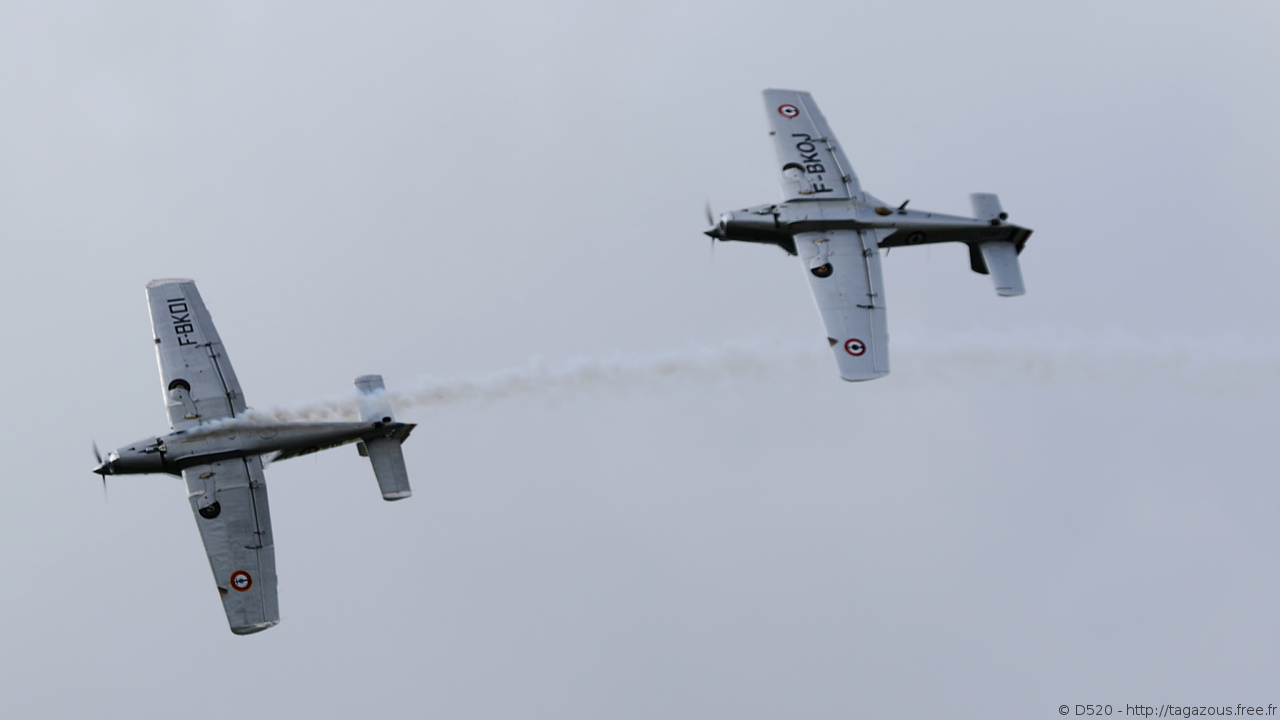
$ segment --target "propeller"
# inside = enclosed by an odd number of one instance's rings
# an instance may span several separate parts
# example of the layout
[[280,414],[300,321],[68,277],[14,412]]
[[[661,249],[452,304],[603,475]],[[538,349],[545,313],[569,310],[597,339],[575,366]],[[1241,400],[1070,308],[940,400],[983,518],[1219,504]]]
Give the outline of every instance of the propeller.
[[104,504],[108,498],[107,494],[106,473],[102,456],[95,440],[92,443],[92,450],[95,458],[98,463],[94,470],[95,473],[100,474],[102,478],[104,497]]
[[[709,200],[704,203],[704,212],[707,224],[713,231],[716,228],[717,224],[714,218],[711,206]],[[716,242],[716,237],[709,230],[706,234],[710,236],[710,260],[713,261]]]

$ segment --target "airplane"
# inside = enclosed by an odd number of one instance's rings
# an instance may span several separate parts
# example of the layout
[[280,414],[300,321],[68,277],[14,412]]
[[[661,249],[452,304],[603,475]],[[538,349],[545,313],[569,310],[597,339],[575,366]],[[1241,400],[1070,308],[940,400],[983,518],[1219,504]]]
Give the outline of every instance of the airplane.
[[1007,216],[995,194],[975,193],[970,196],[975,219],[910,209],[905,202],[895,208],[863,191],[852,167],[810,94],[800,90],[766,89],[763,96],[778,161],[784,201],[725,213],[715,221],[707,208],[711,241],[740,241],[778,245],[790,255],[800,255],[843,380],[863,382],[889,374],[886,310],[879,249],[946,242],[962,242],[968,245],[971,270],[992,276],[998,296],[1017,296],[1025,293],[1018,257],[1032,231],[1006,222]]
[[149,282],[147,292],[164,399],[172,432],[120,447],[103,459],[93,445],[99,464],[92,470],[103,477],[104,489],[107,475],[162,473],[182,476],[232,633],[245,636],[279,624],[274,548],[263,465],[355,442],[360,455],[369,457],[384,500],[395,501],[411,496],[401,445],[416,425],[395,422],[381,375],[358,377],[360,422],[275,422],[248,415],[245,399],[222,342],[193,280],[167,279]]

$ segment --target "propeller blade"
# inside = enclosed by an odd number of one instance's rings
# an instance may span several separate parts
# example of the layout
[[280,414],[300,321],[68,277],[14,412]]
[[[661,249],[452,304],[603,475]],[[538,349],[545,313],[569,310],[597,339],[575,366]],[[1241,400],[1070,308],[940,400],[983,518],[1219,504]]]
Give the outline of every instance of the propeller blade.
[[100,474],[102,478],[104,503],[105,504],[109,501],[107,487],[107,483],[106,479],[108,472],[104,465],[103,458],[95,440],[92,443],[92,450],[95,458],[98,464],[95,468],[93,472]]
[[714,218],[710,202],[706,201],[704,205],[704,212],[707,224],[711,229],[706,232],[710,238],[709,262],[713,264],[716,241],[715,235],[711,234],[714,230],[717,224]]

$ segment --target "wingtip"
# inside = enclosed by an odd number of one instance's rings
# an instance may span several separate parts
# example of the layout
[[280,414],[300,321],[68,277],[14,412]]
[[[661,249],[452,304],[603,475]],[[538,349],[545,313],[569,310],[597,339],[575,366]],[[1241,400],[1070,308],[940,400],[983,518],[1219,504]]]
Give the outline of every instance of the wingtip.
[[236,635],[248,635],[257,633],[275,626],[279,623],[279,619],[265,622],[241,626],[233,626],[229,629]]
[[877,373],[850,377],[850,376],[841,375],[842,380],[850,383],[870,381],[887,376],[889,373],[886,371]]
[[175,284],[194,283],[194,280],[189,278],[163,278],[159,279],[154,279],[147,284],[147,288],[152,288],[166,285]]

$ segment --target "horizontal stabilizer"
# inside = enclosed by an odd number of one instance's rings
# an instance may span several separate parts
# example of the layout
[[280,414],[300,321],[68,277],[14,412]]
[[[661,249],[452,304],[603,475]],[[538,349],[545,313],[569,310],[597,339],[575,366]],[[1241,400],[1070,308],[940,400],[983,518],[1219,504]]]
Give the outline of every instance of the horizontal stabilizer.
[[[369,439],[361,442],[359,446],[360,454],[369,457],[383,497],[387,502],[410,497],[411,493],[401,446],[413,426],[406,424],[404,432],[397,432],[391,436]],[[384,382],[380,375],[365,375],[356,379],[355,383],[360,395],[361,420],[379,426],[383,423],[391,423],[394,419],[389,399],[386,395]]]
[[401,446],[401,439],[394,436],[363,441],[364,449],[371,461],[384,500],[392,501],[406,498],[412,496]]
[[379,375],[367,375],[356,378],[355,384],[360,394],[360,402],[361,422],[391,422],[394,418],[389,400],[386,396],[383,378]]
[[[1008,241],[991,241],[978,244],[977,248],[985,268],[993,278],[997,294],[1003,296],[1019,296],[1025,294],[1025,289],[1019,263],[1015,243]],[[971,254],[975,253],[971,245]]]
[[971,204],[975,218],[988,222],[1006,220],[1008,215],[1003,211],[997,195],[985,193],[974,193],[970,195]]

